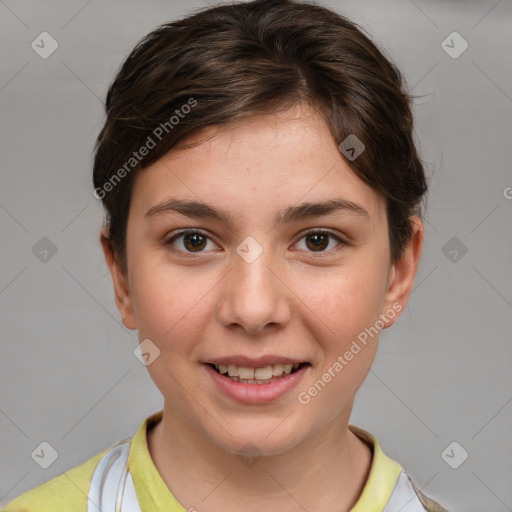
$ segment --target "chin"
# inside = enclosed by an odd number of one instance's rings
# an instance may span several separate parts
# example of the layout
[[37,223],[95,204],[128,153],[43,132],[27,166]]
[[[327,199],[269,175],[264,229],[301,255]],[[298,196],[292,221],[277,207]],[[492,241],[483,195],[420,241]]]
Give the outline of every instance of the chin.
[[217,430],[208,436],[217,446],[235,455],[258,456],[266,456],[279,455],[286,452],[296,446],[307,434],[296,427],[291,422],[285,425],[286,419],[283,423],[281,419],[274,418],[262,422],[261,419],[249,422],[240,420],[236,422],[236,426],[232,424],[226,426],[227,433],[224,429]]

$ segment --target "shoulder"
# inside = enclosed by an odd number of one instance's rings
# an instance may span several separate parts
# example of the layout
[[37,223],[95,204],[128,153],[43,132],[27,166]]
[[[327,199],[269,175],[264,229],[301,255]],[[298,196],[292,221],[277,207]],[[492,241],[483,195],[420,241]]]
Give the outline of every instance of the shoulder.
[[102,452],[92,457],[84,463],[69,470],[43,484],[30,490],[19,496],[9,503],[1,512],[69,512],[70,509],[76,512],[86,512],[87,508],[87,496],[92,476],[95,468],[101,458],[109,449],[107,449]]
[[426,512],[449,512],[438,503],[425,495],[419,489],[408,475],[406,475],[408,480],[418,499]]
[[370,446],[373,452],[373,460],[367,480],[360,497],[356,504],[350,512],[365,512],[369,510],[378,510],[384,512],[448,512],[444,507],[421,492],[401,465],[396,461],[385,454],[375,436],[369,432],[353,425],[349,425],[350,430]]
[[386,506],[383,512],[395,512],[399,511],[406,512],[448,512],[444,507],[421,492],[407,473],[402,470],[397,481],[391,497]]

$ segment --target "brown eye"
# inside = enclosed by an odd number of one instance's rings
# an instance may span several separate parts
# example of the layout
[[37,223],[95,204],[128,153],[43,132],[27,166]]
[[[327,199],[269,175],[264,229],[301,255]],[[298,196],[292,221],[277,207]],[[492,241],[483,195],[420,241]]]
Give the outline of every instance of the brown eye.
[[202,250],[206,244],[206,239],[203,235],[196,233],[188,234],[184,235],[183,242],[187,250],[193,251],[198,250]]
[[[170,245],[174,251],[184,253],[197,253],[206,252],[203,250],[207,245],[207,244],[210,239],[208,236],[197,230],[184,230],[171,237],[166,243],[166,245]],[[176,243],[181,239],[181,243]]]
[[329,236],[325,234],[321,233],[315,233],[317,234],[307,235],[306,240],[312,242],[310,243],[306,242],[307,246],[314,251],[318,250],[322,251],[328,246],[329,242]]
[[[327,231],[318,230],[314,231],[307,232],[301,239],[306,239],[305,245],[308,252],[315,252],[320,253],[325,252],[329,252],[332,250],[330,249],[326,251],[330,244],[331,240],[336,240],[338,248],[346,244],[341,238],[334,234]],[[336,246],[332,249],[336,251]]]

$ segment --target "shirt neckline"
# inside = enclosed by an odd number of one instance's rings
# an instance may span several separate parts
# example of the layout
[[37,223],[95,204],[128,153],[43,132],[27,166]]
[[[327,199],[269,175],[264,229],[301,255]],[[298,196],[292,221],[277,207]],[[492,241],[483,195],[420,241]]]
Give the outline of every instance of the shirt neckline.
[[[161,420],[163,415],[163,409],[146,418],[141,424],[132,439],[128,460],[128,467],[132,476],[136,492],[142,512],[150,511],[155,512],[186,512],[185,508],[177,501],[163,480],[154,463],[150,454],[147,441],[147,432]],[[371,468],[363,490],[358,500],[349,512],[366,512],[370,510],[377,512],[382,512],[391,496],[402,468],[399,464],[384,453],[376,437],[367,431],[353,425],[349,423],[348,428],[358,437],[370,447],[373,453]]]

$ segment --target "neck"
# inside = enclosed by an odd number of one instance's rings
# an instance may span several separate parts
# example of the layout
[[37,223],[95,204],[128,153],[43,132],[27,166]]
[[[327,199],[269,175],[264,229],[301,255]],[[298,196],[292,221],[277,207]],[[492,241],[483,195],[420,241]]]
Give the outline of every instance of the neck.
[[148,447],[157,470],[175,498],[186,508],[194,507],[202,512],[219,511],[229,512],[242,509],[250,512],[260,510],[265,504],[284,511],[301,510],[335,512],[349,511],[359,498],[368,477],[372,461],[372,451],[367,445],[348,429],[348,417],[341,419],[337,417],[323,429],[286,452],[270,456],[265,456],[244,465],[238,455],[223,449],[184,422],[182,417],[165,402],[162,420],[148,434]]

